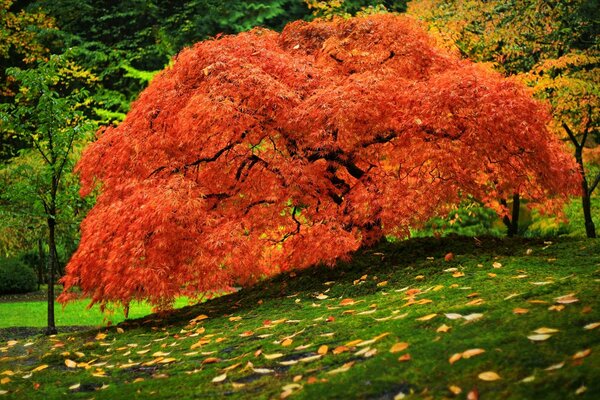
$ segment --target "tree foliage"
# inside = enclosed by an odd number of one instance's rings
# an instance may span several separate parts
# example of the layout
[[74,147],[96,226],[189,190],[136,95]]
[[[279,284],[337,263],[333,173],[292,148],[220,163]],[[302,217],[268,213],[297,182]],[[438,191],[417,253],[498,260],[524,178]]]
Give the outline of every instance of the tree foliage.
[[96,303],[145,299],[163,307],[180,294],[193,296],[238,284],[247,285],[272,274],[322,263],[330,264],[385,235],[405,236],[413,228],[470,195],[502,214],[507,211],[498,201],[516,192],[551,210],[558,210],[566,197],[577,189],[576,163],[547,131],[548,113],[523,86],[492,71],[439,50],[412,19],[383,14],[362,18],[290,23],[281,34],[263,29],[199,43],[177,55],[174,65],[157,75],[133,106],[123,124],[100,132],[98,140],[88,147],[78,165],[85,195],[99,186],[98,201],[83,223],[81,244],[68,266],[63,301],[76,296],[69,290],[76,285]]

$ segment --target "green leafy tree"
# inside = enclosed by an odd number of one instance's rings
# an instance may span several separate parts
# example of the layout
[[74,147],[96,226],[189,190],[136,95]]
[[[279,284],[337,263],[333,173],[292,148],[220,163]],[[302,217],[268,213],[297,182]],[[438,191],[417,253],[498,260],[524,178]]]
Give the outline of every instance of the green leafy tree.
[[78,144],[85,139],[94,128],[81,111],[85,106],[88,94],[82,85],[82,77],[89,77],[86,72],[73,66],[66,56],[52,55],[47,62],[39,62],[35,68],[24,70],[12,68],[7,71],[18,82],[20,89],[13,104],[2,104],[0,110],[0,128],[29,142],[32,150],[24,150],[21,156],[11,162],[16,177],[8,180],[11,184],[3,196],[10,203],[29,203],[30,207],[25,211],[32,215],[42,216],[46,224],[48,251],[48,319],[47,334],[57,333],[54,318],[54,289],[55,275],[58,268],[57,227],[61,222],[61,214],[71,214],[76,206],[75,182],[66,182],[73,167],[73,155]]

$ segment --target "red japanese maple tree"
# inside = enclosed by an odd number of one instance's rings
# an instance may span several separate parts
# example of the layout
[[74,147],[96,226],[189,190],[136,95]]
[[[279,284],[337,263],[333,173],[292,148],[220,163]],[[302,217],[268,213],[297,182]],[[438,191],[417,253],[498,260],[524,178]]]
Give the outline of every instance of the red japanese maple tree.
[[262,29],[202,42],[179,53],[173,65],[160,73],[137,100],[121,126],[106,129],[85,152],[79,164],[84,196],[99,185],[97,203],[82,224],[81,244],[68,265],[62,301],[72,297],[71,288],[76,286],[95,303],[122,302],[144,299],[163,307],[179,295],[193,296],[238,285],[248,285],[264,277],[321,263],[329,264],[386,235],[407,236],[410,230],[469,195],[502,213],[506,212],[499,201],[518,193],[549,211],[557,211],[569,194],[578,192],[576,164],[546,128],[549,117],[545,107],[532,99],[526,88],[491,71],[436,48],[425,32],[411,18],[388,15],[359,18],[291,23],[281,34]]

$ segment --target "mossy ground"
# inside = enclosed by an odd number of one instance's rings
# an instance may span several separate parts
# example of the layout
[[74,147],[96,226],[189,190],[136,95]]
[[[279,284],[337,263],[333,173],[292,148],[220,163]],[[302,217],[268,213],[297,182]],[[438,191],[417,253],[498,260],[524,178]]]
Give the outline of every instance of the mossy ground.
[[[320,267],[290,275],[283,275],[251,288],[162,316],[155,315],[103,329],[47,338],[39,337],[0,344],[0,392],[3,398],[41,399],[76,398],[114,399],[261,398],[333,399],[462,398],[477,392],[481,399],[535,399],[600,398],[600,327],[592,328],[600,319],[600,240],[561,239],[551,243],[538,240],[477,239],[452,237],[441,239],[417,239],[396,243],[383,243],[356,254],[351,263],[342,263],[333,269]],[[527,338],[541,327],[556,329],[546,340],[536,342]],[[486,352],[450,363],[449,358],[470,349],[482,349]],[[500,379],[488,382],[479,378],[481,372],[495,372]],[[407,349],[393,353],[389,352],[395,343],[408,343]],[[447,314],[471,315],[474,320],[448,318]],[[455,253],[452,261],[443,260],[448,251]]]

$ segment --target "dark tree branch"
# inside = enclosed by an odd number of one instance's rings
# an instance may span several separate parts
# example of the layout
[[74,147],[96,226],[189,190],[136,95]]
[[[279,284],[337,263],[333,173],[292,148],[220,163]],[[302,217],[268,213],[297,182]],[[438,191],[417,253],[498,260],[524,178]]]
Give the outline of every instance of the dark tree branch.
[[595,189],[596,189],[600,182],[600,173],[598,173],[594,180],[591,184],[588,190],[588,194],[591,196]]
[[575,146],[577,148],[581,148],[582,146],[582,144],[580,144],[573,132],[566,123],[562,122],[562,125],[564,129],[567,133],[571,141]]

